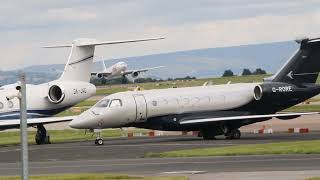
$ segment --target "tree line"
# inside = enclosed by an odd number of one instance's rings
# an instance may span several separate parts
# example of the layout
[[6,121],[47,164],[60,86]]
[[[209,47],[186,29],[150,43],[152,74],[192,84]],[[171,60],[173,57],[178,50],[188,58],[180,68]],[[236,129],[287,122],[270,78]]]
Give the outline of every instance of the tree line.
[[[92,78],[90,82],[98,86],[105,85],[122,84],[128,84],[133,83],[133,81],[129,81],[128,78],[124,77],[120,77],[115,79],[109,80],[103,78],[101,79],[96,78]],[[197,77],[185,76],[187,77],[177,78],[171,78],[163,79],[149,78],[151,77],[145,78],[138,78],[134,80],[134,83],[139,83],[156,82],[172,81],[191,80],[195,80],[196,78]]]
[[[119,78],[110,80],[103,79],[105,78],[99,79],[95,78],[91,79],[91,83],[92,83],[98,86],[103,85],[123,84],[127,84],[132,83],[134,82],[128,80],[126,77],[121,77],[123,78]],[[195,80],[196,78],[197,77],[185,76],[187,77],[179,78],[169,78],[165,79],[147,78],[139,78],[135,79],[134,83],[138,83],[155,82],[171,81],[184,80]],[[264,74],[268,73],[264,70],[260,68],[255,69],[257,70],[251,71],[247,68],[244,68],[241,75],[243,76],[250,75],[257,75]],[[226,77],[235,76],[235,75],[231,69],[226,69],[228,70],[225,70],[222,76],[222,77]]]
[[[257,75],[266,74],[268,73],[264,70],[260,68],[258,68],[252,72],[251,73],[250,69],[244,68],[241,75],[243,76],[250,75]],[[226,77],[235,76],[235,75],[231,69],[226,69],[228,70],[225,70],[222,76],[222,77]]]

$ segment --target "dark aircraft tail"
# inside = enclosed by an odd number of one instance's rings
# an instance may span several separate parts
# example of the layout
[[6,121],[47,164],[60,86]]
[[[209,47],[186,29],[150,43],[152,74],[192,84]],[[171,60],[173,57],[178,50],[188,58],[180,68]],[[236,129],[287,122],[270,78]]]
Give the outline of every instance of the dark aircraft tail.
[[272,82],[286,82],[295,84],[308,83],[316,83],[320,69],[320,37],[315,39],[308,39],[296,40],[300,44],[300,48],[296,52],[285,64],[271,79]]

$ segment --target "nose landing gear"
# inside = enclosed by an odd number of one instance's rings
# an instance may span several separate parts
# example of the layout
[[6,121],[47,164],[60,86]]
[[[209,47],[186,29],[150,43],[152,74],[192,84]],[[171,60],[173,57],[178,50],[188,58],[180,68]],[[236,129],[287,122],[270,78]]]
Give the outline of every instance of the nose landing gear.
[[95,140],[95,144],[98,145],[103,145],[104,143],[102,138],[98,138]]
[[93,131],[98,134],[97,135],[95,142],[96,145],[103,145],[104,143],[103,138],[102,140],[101,134],[102,130],[100,129],[94,129]]

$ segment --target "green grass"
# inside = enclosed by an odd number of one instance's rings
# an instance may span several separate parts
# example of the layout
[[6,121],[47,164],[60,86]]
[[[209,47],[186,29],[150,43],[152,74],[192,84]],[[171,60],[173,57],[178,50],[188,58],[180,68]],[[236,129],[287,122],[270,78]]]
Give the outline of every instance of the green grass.
[[[73,174],[53,175],[31,176],[29,180],[84,180],[88,179],[93,180],[139,180],[188,180],[188,178],[187,177],[179,176],[172,176],[168,177],[162,176],[154,176],[150,177],[134,176],[123,175],[109,174],[99,174],[95,173],[97,174]],[[1,178],[0,176],[0,180],[18,180],[21,178],[17,176],[2,176]]]
[[319,112],[320,110],[320,105],[296,105],[298,106],[294,106],[289,108],[283,111],[290,112]]
[[78,115],[82,113],[83,112],[89,108],[82,108],[80,112],[74,112],[71,110],[70,109],[62,112],[54,116],[58,117],[71,116],[73,116]]
[[315,178],[306,179],[309,180],[320,180],[320,177],[313,177]]
[[242,76],[224,77],[214,78],[198,79],[194,80],[172,81],[156,82],[144,83],[130,84],[116,85],[106,86],[106,88],[98,88],[96,94],[99,95],[106,95],[113,94],[113,93],[126,91],[130,89],[134,90],[134,87],[138,86],[146,90],[153,89],[160,89],[176,87],[185,87],[200,86],[207,82],[211,81],[214,85],[219,84],[225,84],[231,81],[231,83],[245,83],[258,82],[262,82],[262,79],[271,75],[251,75],[249,76]]
[[98,102],[95,100],[86,100],[84,101],[83,101],[75,105],[75,107],[85,107],[92,106]]
[[106,95],[104,96],[119,92],[127,91],[129,89],[125,87],[118,87],[113,85],[113,86],[108,87],[110,88],[105,88],[97,89],[96,95]]
[[256,155],[279,154],[320,154],[320,140],[313,140],[311,141],[301,141],[291,142],[271,143],[267,144],[249,145],[240,145],[228,147],[210,148],[193,149],[187,150],[171,151],[160,153],[147,153],[145,157],[186,157],[209,156],[225,156],[248,155]]
[[[94,140],[95,138],[91,132],[85,132],[85,130],[49,130],[50,139],[52,143],[67,142],[77,141]],[[9,131],[7,132],[0,132],[0,145],[15,145],[20,143],[20,136],[19,131]],[[120,129],[107,129],[102,131],[102,137],[107,138],[116,137],[120,137],[124,134],[127,135],[125,134],[129,131],[125,130],[121,131]],[[35,144],[35,140],[34,139],[36,131],[28,131],[28,142],[31,144]],[[148,130],[142,129],[132,129],[134,130],[130,130],[130,132],[147,134]]]

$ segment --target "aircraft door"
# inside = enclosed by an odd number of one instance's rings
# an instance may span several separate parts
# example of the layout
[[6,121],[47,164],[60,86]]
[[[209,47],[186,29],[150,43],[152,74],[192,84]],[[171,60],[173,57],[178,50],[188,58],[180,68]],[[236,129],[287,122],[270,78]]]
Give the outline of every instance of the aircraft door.
[[134,99],[135,99],[136,107],[136,121],[138,122],[142,122],[146,120],[147,118],[147,106],[145,98],[143,95],[133,95]]

